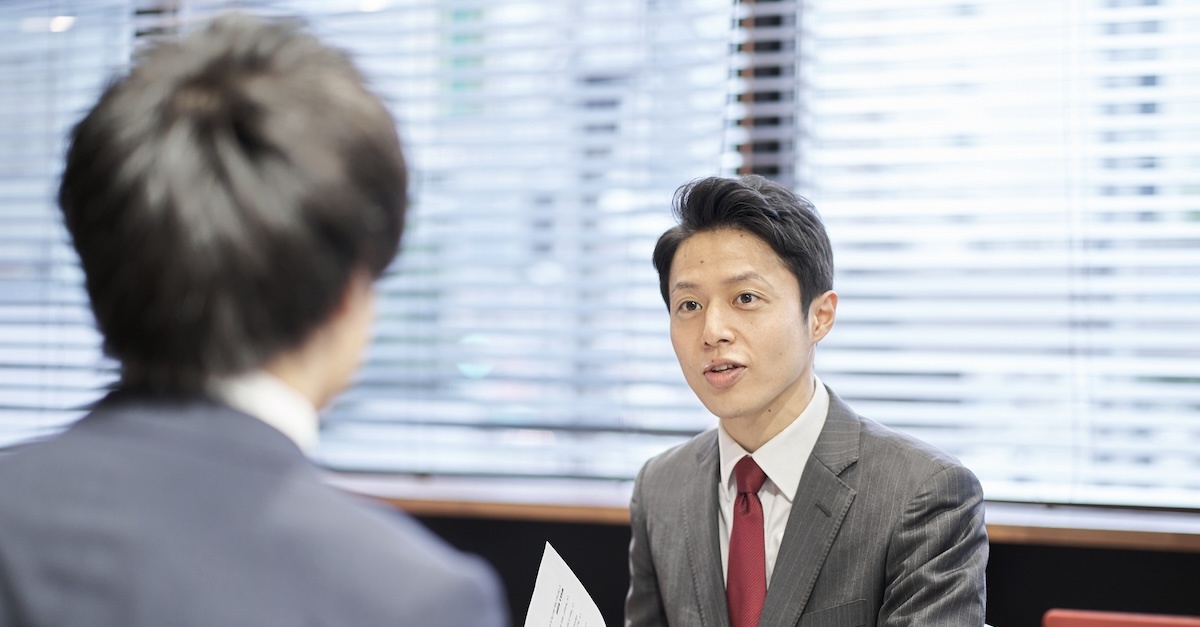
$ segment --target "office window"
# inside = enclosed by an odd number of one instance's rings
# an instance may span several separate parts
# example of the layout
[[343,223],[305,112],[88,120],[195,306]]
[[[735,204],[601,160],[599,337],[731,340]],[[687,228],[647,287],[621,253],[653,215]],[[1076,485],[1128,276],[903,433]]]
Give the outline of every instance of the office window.
[[111,365],[102,358],[72,247],[66,239],[54,201],[66,130],[98,93],[111,71],[128,63],[134,32],[134,7],[126,0],[37,2],[19,1],[0,3],[0,447],[28,438],[51,434],[79,415],[79,407],[97,398],[97,391],[111,379]]
[[417,201],[403,256],[379,286],[384,295],[376,340],[356,386],[330,410],[318,458],[336,469],[628,479],[645,458],[702,427],[706,418],[677,373],[649,257],[657,234],[670,225],[667,203],[679,182],[721,171],[725,143],[731,8],[726,1],[648,2],[641,0],[548,3],[529,1],[440,4],[394,2],[376,13],[322,12],[327,2],[301,5],[325,33],[351,48],[393,101],[414,162]]
[[0,4],[0,207],[0,445],[51,433],[73,418],[110,380],[52,201],[65,129],[142,40],[172,36],[225,7],[305,15],[317,32],[349,49],[394,108],[413,166],[415,203],[402,257],[381,281],[376,340],[354,385],[327,411],[317,461],[339,470],[464,475],[541,476],[628,481],[647,457],[714,424],[682,380],[669,343],[666,312],[649,259],[655,239],[670,224],[669,201],[679,183],[709,174],[761,173],[812,197],[835,239],[839,325],[818,351],[816,371],[861,413],[950,449],[978,473],[992,499],[1200,508],[1200,195],[1198,15],[1194,1],[930,2],[823,0],[737,4],[724,0],[461,1],[45,2]]
[[[923,14],[929,3],[887,2],[887,17],[861,15],[886,3],[869,0],[807,2],[800,97],[809,113],[799,131],[798,187],[822,209],[837,247],[838,285],[842,298],[838,325],[818,354],[818,372],[860,411],[952,450],[981,476],[989,499],[1198,507],[1200,502],[1200,186],[1199,46],[1192,35],[1200,24],[1196,2],[974,2],[975,12],[950,18]],[[897,32],[923,33],[919,40],[896,41]]]

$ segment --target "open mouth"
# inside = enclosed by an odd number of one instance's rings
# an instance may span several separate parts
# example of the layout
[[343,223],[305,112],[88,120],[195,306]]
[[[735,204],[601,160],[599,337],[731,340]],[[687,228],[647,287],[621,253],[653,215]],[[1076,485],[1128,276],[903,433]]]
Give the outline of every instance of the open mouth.
[[723,388],[731,386],[738,380],[745,371],[745,367],[739,364],[733,363],[722,363],[708,366],[704,372],[704,376],[711,385],[717,388]]

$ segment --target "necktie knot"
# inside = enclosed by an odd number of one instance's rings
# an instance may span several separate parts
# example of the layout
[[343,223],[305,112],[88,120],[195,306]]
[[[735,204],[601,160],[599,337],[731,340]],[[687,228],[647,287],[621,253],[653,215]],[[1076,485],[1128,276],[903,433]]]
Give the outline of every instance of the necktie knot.
[[744,493],[757,494],[765,482],[766,476],[764,472],[757,464],[752,457],[748,455],[741,458],[734,467],[734,474],[739,494]]

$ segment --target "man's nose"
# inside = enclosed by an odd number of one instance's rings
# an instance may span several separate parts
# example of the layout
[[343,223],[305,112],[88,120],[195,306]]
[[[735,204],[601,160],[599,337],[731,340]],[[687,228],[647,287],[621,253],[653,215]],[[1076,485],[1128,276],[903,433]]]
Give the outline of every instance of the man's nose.
[[734,336],[729,313],[720,307],[711,307],[705,310],[704,325],[702,340],[706,346],[714,346],[733,341]]

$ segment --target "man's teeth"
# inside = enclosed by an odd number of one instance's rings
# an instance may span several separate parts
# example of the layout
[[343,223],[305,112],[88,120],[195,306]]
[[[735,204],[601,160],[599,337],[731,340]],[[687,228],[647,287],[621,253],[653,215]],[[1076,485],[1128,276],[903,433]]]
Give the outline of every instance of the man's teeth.
[[736,366],[732,364],[726,364],[724,365],[720,365],[712,368],[710,371],[715,372],[723,372],[735,368]]

